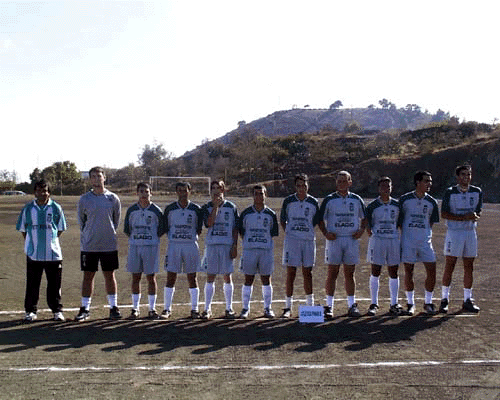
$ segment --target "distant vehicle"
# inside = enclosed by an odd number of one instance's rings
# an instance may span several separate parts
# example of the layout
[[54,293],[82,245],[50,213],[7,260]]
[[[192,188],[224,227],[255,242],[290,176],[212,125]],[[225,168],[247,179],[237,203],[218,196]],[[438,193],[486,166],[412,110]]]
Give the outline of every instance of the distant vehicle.
[[5,191],[1,194],[4,195],[26,196],[27,194],[25,192],[21,191]]

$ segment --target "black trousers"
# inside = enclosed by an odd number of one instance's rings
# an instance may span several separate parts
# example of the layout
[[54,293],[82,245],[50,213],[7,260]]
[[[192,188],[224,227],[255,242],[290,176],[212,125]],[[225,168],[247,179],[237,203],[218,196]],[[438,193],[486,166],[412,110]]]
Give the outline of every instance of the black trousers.
[[39,293],[43,271],[45,271],[47,282],[47,292],[46,290],[47,303],[52,312],[57,312],[62,311],[61,296],[62,266],[62,261],[35,261],[27,257],[27,273],[26,277],[25,310],[27,312],[37,312],[37,305],[39,298]]

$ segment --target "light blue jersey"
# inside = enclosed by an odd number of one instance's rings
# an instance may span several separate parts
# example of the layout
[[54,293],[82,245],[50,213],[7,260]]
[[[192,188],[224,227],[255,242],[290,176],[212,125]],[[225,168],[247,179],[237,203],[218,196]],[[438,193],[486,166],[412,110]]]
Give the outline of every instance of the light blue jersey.
[[141,208],[137,202],[127,210],[124,222],[124,232],[129,238],[129,244],[134,245],[155,245],[159,244],[160,238],[164,232],[163,215],[161,209],[156,204],[152,203],[147,208]]
[[50,198],[48,202],[45,206],[39,206],[35,200],[25,205],[20,214],[16,226],[17,230],[26,234],[24,249],[25,253],[31,260],[38,261],[58,261],[62,260],[62,253],[58,237],[58,233],[66,230],[67,228],[65,217],[61,206]]

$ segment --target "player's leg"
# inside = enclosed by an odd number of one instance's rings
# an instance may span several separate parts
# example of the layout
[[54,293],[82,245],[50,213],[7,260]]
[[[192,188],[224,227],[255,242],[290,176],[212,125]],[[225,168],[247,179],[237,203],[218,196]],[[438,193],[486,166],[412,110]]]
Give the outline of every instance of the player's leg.
[[46,292],[47,302],[49,307],[54,314],[54,319],[59,321],[64,320],[62,313],[61,293],[62,273],[62,264],[59,260],[55,262],[47,262],[44,267],[47,281],[47,287]]
[[433,314],[436,312],[434,308],[434,304],[432,303],[433,295],[433,291],[435,286],[436,280],[436,262],[423,262],[426,270],[425,289],[425,298],[424,311],[428,314]]
[[475,304],[472,296],[473,276],[473,271],[474,257],[463,257],[464,273],[464,297],[463,310],[476,313],[480,311],[480,308]]
[[442,292],[440,305],[439,312],[443,313],[447,313],[448,309],[449,302],[450,290],[452,280],[452,276],[457,262],[457,257],[449,255],[445,255],[445,265],[442,278],[442,285],[441,292]]
[[148,286],[148,304],[149,308],[148,317],[150,319],[156,319],[160,316],[156,313],[157,290],[157,283],[156,276],[153,272],[153,274],[146,274],[146,278]]
[[405,275],[404,279],[405,289],[407,301],[407,314],[412,315],[415,313],[414,289],[414,264],[405,262],[404,265]]
[[307,266],[303,266],[302,268],[302,272],[304,289],[306,296],[306,304],[307,306],[311,306],[314,304],[313,285],[312,270],[312,266],[308,267]]
[[271,282],[271,275],[261,275],[262,291],[263,300],[264,306],[264,317],[269,318],[274,318],[274,313],[271,308],[272,304],[273,290]]
[[244,283],[242,290],[242,310],[239,317],[243,319],[248,318],[250,307],[250,303],[252,295],[253,289],[253,284],[255,275],[245,274]]
[[390,311],[392,314],[399,315],[402,311],[402,307],[398,304],[399,284],[399,280],[398,271],[399,265],[389,265],[388,268],[389,282],[390,304]]
[[200,315],[198,310],[199,304],[199,289],[198,285],[196,272],[192,273],[188,273],[187,278],[189,290],[191,305],[191,319],[199,319]]
[[334,304],[334,295],[336,287],[336,282],[340,269],[340,265],[328,265],[327,277],[325,283],[326,301],[325,314],[328,318],[328,311],[332,317],[332,315]]
[[26,314],[25,317],[25,321],[30,322],[36,318],[37,309],[37,305],[39,298],[39,293],[43,271],[43,265],[39,262],[34,261],[28,258],[27,257],[26,278],[26,283],[25,298],[24,305]]
[[224,283],[223,288],[225,301],[226,305],[225,312],[225,317],[229,319],[235,318],[235,314],[232,308],[233,296],[234,290],[234,286],[232,281],[232,277],[230,273],[228,273],[223,275]]
[[374,316],[379,308],[378,302],[379,292],[379,284],[382,266],[377,264],[371,264],[371,273],[369,281],[369,286],[370,292],[371,302],[370,306],[368,310],[368,315]]
[[352,317],[357,317],[361,316],[355,300],[355,288],[356,286],[354,274],[355,274],[355,265],[348,264],[344,264],[343,272],[344,271],[345,288],[347,296],[348,315]]
[[172,306],[173,298],[175,291],[175,285],[177,277],[177,273],[172,271],[167,271],[167,278],[166,283],[164,289],[164,310],[163,314],[170,316]]

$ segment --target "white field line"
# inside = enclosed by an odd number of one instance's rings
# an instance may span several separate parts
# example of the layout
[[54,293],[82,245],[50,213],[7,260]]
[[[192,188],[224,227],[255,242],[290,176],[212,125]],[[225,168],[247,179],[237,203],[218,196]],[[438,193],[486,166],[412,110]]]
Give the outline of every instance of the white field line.
[[94,366],[80,367],[59,367],[55,366],[35,367],[18,367],[0,368],[1,372],[108,372],[147,371],[210,371],[233,370],[241,371],[286,370],[318,370],[348,368],[381,368],[437,366],[482,365],[480,366],[500,365],[500,360],[495,360],[482,359],[478,360],[440,361],[405,361],[362,363],[334,364],[301,364],[279,365],[227,365],[223,366],[211,365],[189,366],[164,365],[160,366],[111,367],[98,367]]
[[[0,310],[0,315],[24,314],[26,311],[16,310]],[[294,306],[305,305],[305,299],[294,299]],[[191,306],[191,302],[187,303],[179,303],[171,305],[173,308],[181,306]],[[335,298],[335,305],[337,306],[339,302],[347,301],[347,298]],[[75,311],[79,311],[79,307],[77,308],[64,308],[63,312]],[[131,304],[120,304],[118,308],[132,308]],[[213,301],[211,305],[223,305],[226,303],[222,301]],[[371,302],[371,298],[356,298],[356,301],[367,301]],[[273,300],[273,304],[278,303],[285,303],[285,300]],[[48,309],[39,309],[38,312],[51,312],[51,310],[47,308]],[[251,303],[255,303],[262,304],[262,300],[252,300]],[[422,297],[415,297],[415,301],[416,300],[420,301],[425,299]],[[241,304],[241,301],[233,301],[232,305],[233,304]],[[140,307],[148,307],[148,304],[141,304]],[[102,307],[108,309],[110,305],[102,305]],[[162,306],[164,303],[157,303],[157,306]],[[387,298],[388,299],[380,299],[383,301],[388,301],[391,299]],[[204,305],[204,302],[199,302],[199,306]],[[98,306],[92,306],[90,307],[100,307]]]

